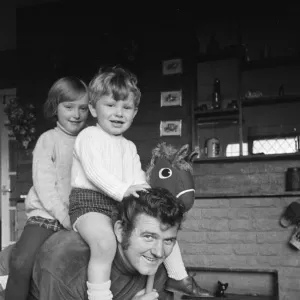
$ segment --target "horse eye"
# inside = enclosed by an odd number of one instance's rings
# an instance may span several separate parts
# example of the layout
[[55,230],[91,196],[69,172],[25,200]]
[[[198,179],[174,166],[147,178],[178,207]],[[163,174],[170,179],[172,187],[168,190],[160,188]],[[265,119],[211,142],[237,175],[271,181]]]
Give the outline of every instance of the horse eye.
[[160,179],[164,179],[168,178],[172,176],[172,170],[169,168],[162,168],[159,172],[159,177]]

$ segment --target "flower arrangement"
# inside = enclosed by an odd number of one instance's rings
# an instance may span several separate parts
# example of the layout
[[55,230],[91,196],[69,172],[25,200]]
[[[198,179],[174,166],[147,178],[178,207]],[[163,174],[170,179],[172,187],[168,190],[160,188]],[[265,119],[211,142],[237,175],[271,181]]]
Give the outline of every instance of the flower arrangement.
[[27,150],[29,146],[36,138],[36,133],[35,120],[36,122],[35,107],[31,104],[21,104],[17,98],[9,100],[5,105],[4,110],[8,117],[8,123],[5,125],[8,129],[11,136],[15,137],[18,142]]

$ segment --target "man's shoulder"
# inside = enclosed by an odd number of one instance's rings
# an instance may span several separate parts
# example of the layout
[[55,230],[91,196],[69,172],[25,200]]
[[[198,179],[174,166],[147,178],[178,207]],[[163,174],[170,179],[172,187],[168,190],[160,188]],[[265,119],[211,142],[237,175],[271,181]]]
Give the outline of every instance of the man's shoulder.
[[[87,264],[89,260],[90,252],[88,245],[83,240],[78,233],[72,231],[62,230],[53,234],[42,246],[37,257],[34,272],[40,273],[43,270],[56,275],[54,277],[63,279],[65,283],[72,281],[74,277],[79,276],[81,272],[85,273]],[[34,274],[38,276],[40,274]]]

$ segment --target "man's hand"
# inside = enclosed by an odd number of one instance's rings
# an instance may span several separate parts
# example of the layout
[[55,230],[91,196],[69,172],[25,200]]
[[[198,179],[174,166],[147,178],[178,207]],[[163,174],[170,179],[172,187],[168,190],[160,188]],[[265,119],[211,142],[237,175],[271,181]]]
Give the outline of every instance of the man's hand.
[[153,291],[149,293],[145,294],[145,289],[144,289],[140,291],[134,296],[135,297],[131,299],[134,300],[158,300],[159,295],[155,289],[153,289]]
[[149,188],[151,187],[146,183],[144,184],[131,185],[124,194],[124,198],[125,197],[132,195],[138,198],[139,198],[139,195],[136,193],[139,191],[147,191],[148,187]]

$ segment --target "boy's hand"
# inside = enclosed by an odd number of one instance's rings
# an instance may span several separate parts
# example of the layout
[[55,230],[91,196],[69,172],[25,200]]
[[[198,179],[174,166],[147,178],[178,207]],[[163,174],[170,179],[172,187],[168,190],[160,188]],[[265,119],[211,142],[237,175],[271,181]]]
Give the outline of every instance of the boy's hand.
[[138,198],[139,196],[137,192],[140,191],[147,191],[148,187],[149,188],[151,187],[146,183],[144,184],[131,185],[124,194],[124,197],[126,197],[130,195],[132,195]]

